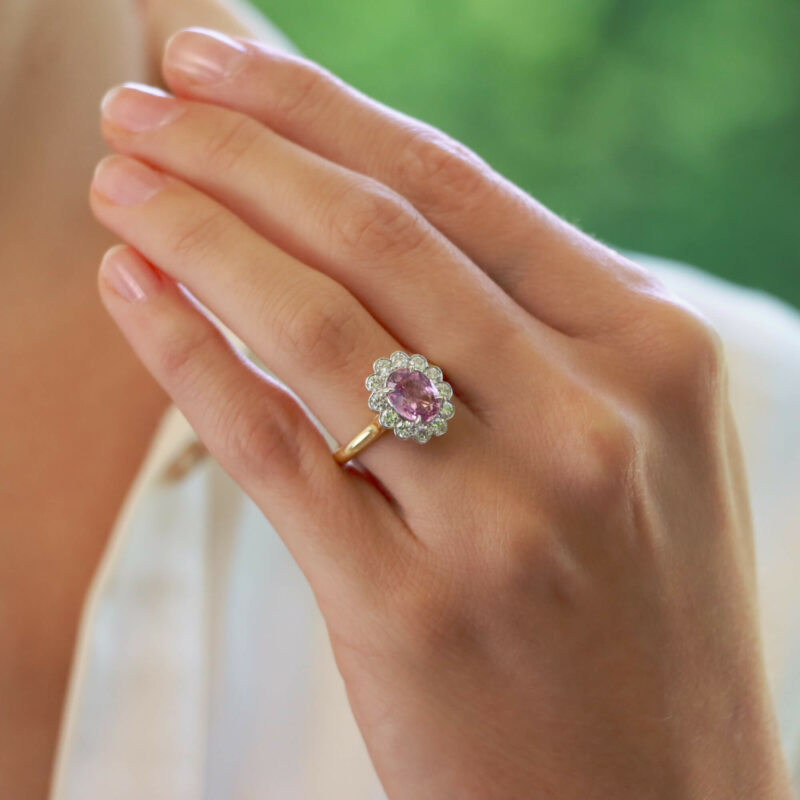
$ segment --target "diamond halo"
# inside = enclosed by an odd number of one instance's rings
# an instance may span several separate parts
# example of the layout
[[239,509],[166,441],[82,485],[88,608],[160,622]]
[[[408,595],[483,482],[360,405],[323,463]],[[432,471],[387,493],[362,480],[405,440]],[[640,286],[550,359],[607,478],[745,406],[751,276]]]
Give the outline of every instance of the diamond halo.
[[412,439],[421,444],[428,442],[432,437],[443,435],[447,430],[449,419],[453,417],[455,409],[452,400],[452,387],[443,378],[442,370],[437,366],[429,364],[424,356],[417,354],[410,355],[402,351],[395,351],[390,357],[377,359],[373,365],[373,373],[368,376],[365,382],[366,388],[371,393],[368,402],[369,408],[378,414],[379,423],[384,428],[393,430],[396,437],[403,439]]

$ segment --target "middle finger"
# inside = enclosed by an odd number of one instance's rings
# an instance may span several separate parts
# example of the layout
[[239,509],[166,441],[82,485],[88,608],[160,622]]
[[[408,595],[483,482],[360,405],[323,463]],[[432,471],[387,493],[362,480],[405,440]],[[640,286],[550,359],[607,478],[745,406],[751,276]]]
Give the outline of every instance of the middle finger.
[[[523,312],[491,279],[434,227],[405,199],[381,183],[336,164],[285,139],[244,114],[208,104],[173,98],[147,88],[127,85],[114,91],[104,103],[104,133],[115,150],[139,157],[183,179],[215,197],[280,248],[329,275],[350,290],[400,342],[443,362],[468,398],[474,391],[479,405],[490,400],[480,396],[481,388],[505,374],[509,366],[494,345],[525,324],[543,337],[555,333]],[[476,366],[480,366],[481,383],[475,383]],[[458,371],[466,363],[470,370]]]
[[[92,186],[91,201],[96,217],[166,273],[185,286],[253,349],[258,357],[301,396],[324,426],[341,442],[345,442],[367,424],[372,413],[367,409],[364,379],[373,360],[401,347],[339,283],[294,259],[257,234],[229,210],[193,187],[124,156],[112,156],[100,163]],[[437,458],[452,458],[460,443],[481,435],[481,426],[462,402],[453,426],[459,435],[433,441],[421,460],[415,444],[379,442],[363,454],[362,461],[391,490],[402,506],[409,497],[425,492],[427,471],[436,469]],[[182,368],[180,363],[165,366],[166,371]]]

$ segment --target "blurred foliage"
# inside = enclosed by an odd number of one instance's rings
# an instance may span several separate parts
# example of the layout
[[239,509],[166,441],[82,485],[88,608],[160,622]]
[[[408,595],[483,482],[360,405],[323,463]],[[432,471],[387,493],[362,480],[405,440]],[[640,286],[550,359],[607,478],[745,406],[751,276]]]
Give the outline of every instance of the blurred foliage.
[[374,97],[440,127],[472,147],[498,169],[566,218],[613,245],[683,260],[736,281],[766,289],[800,306],[800,79],[800,2],[796,0],[637,0],[277,0],[255,1],[304,53]]

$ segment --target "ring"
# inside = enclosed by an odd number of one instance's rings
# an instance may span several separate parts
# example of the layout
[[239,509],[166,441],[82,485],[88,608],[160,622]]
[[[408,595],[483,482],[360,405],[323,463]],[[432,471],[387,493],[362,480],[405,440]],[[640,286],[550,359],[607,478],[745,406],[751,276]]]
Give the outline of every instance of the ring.
[[332,454],[337,463],[343,464],[353,458],[389,430],[393,430],[395,436],[401,439],[412,439],[421,444],[428,442],[432,437],[444,435],[455,410],[452,402],[453,388],[443,378],[442,370],[437,366],[430,364],[424,356],[417,354],[411,355],[398,350],[389,357],[377,359],[373,365],[373,373],[368,376],[365,383],[367,390],[371,392],[367,405],[375,414],[373,420],[347,444]]

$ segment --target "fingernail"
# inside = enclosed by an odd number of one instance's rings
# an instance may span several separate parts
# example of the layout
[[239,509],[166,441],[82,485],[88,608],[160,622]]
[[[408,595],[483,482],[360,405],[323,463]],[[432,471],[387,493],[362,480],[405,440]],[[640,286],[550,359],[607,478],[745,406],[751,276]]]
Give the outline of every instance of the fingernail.
[[185,111],[185,104],[157,88],[135,83],[127,83],[107,91],[101,102],[101,112],[104,118],[114,125],[133,132],[142,132],[160,127],[174,120]]
[[165,179],[161,174],[139,162],[122,156],[112,155],[103,159],[96,167],[93,180],[93,188],[114,204],[129,206],[143,203],[152,197],[166,185]]
[[192,82],[200,84],[210,84],[225,80],[236,74],[243,65],[247,52],[246,47],[234,39],[221,33],[201,28],[190,28],[175,33],[166,45],[164,60],[165,67],[178,71],[186,78]]
[[103,280],[118,296],[129,302],[141,302],[149,298],[163,286],[162,282],[160,277],[147,262],[137,253],[125,245],[117,245],[106,252],[101,262],[100,271]]

